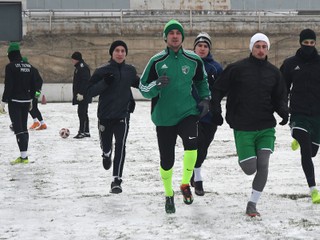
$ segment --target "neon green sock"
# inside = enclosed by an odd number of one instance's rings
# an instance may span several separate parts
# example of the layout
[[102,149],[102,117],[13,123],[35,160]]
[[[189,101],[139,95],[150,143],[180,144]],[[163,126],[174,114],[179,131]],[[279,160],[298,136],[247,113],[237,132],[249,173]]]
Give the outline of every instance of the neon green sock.
[[194,167],[197,159],[197,150],[185,150],[184,154],[183,165],[183,173],[182,180],[181,184],[189,184],[190,180],[192,176]]
[[172,168],[168,170],[164,170],[161,166],[160,168],[160,173],[163,183],[165,191],[165,196],[173,196],[172,180],[173,170]]

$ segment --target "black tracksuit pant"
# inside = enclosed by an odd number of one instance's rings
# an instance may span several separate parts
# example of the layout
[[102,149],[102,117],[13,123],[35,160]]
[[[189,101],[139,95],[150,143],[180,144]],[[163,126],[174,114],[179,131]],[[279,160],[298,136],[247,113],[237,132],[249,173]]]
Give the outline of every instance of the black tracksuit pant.
[[80,124],[79,125],[79,133],[89,133],[89,123],[88,110],[88,106],[89,104],[85,102],[81,103],[78,103],[78,107],[77,111],[79,119]]
[[32,109],[31,109],[30,114],[34,120],[36,118],[40,121],[42,121],[43,120],[42,115],[38,108],[38,99],[36,98],[34,98],[32,102]]
[[201,167],[202,163],[203,163],[207,156],[208,149],[210,145],[213,140],[217,129],[217,125],[215,125],[203,122],[199,122],[198,125],[198,151],[197,160],[195,166],[195,168],[197,168]]
[[129,128],[129,122],[130,118],[113,119],[99,119],[99,128],[100,144],[102,151],[106,155],[110,153],[110,157],[113,149],[113,143],[112,141],[114,136],[115,141],[114,148],[115,146],[113,165],[113,176],[121,179],[125,160],[126,150],[126,142],[128,134]]
[[14,132],[16,136],[17,142],[20,152],[28,151],[28,147],[29,137],[27,125],[28,115],[30,103],[28,102],[24,103],[16,102],[9,102],[8,105],[9,115],[13,126]]

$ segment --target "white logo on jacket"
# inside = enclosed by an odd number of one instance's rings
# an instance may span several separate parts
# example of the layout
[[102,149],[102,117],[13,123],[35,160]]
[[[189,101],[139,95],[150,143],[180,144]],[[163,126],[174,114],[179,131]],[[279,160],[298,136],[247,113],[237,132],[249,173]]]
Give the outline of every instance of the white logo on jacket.
[[186,75],[189,73],[190,69],[190,67],[186,65],[182,66],[182,72]]
[[168,66],[165,64],[163,64],[161,68],[162,69],[168,69]]

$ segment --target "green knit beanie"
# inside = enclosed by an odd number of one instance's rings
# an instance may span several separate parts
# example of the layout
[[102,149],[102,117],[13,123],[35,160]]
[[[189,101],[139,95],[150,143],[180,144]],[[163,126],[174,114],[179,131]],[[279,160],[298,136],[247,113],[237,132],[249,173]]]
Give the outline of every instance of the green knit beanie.
[[174,19],[171,20],[166,24],[164,28],[163,35],[165,41],[167,40],[167,36],[170,31],[174,29],[176,29],[180,31],[182,35],[182,43],[184,40],[184,30],[182,25],[181,24],[181,23]]
[[28,58],[25,56],[23,56],[22,59],[23,62],[28,63],[29,63]]
[[20,51],[20,47],[19,43],[15,42],[14,42],[10,43],[10,44],[8,48],[7,53],[9,53],[13,51]]

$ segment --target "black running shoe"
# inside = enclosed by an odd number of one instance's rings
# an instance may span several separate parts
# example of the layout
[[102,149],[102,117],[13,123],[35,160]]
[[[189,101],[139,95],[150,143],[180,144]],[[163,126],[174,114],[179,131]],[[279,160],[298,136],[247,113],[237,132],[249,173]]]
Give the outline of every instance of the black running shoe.
[[167,214],[175,213],[175,207],[174,200],[174,196],[166,196],[165,210]]
[[256,209],[256,203],[249,201],[247,204],[246,213],[248,216],[253,217],[259,217],[260,215],[260,214]]
[[75,136],[73,137],[76,139],[81,139],[85,137],[84,133],[80,133],[80,132]]
[[122,189],[121,184],[122,180],[117,178],[115,178],[113,182],[111,184],[111,188],[110,193],[118,194],[122,192]]
[[83,132],[84,137],[91,137],[90,133],[85,132],[84,134]]
[[103,154],[102,157],[103,163],[103,167],[107,170],[109,170],[110,169],[112,164],[111,157],[108,157]]
[[204,196],[205,193],[203,187],[203,182],[201,181],[196,181],[198,182],[194,182],[195,192],[196,195],[200,196]]
[[190,185],[188,184],[182,184],[180,187],[181,191],[183,195],[183,199],[184,203],[188,205],[192,204],[193,200],[193,197],[190,189]]

